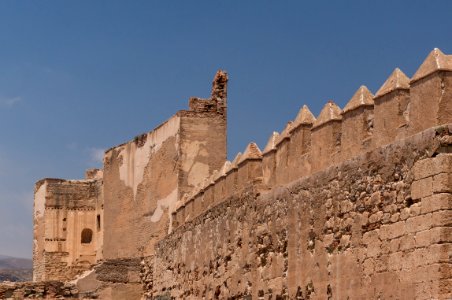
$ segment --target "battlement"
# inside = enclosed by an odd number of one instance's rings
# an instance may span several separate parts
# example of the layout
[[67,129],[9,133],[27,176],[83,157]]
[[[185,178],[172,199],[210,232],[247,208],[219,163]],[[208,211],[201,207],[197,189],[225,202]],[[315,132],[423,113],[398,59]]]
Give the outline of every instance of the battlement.
[[400,69],[396,68],[374,95],[364,86],[359,87],[342,110],[331,100],[327,102],[316,119],[305,104],[294,120],[288,122],[281,134],[272,133],[262,154],[255,143],[249,144],[243,154],[239,153],[233,163],[226,162],[223,168],[204,180],[200,185],[179,202],[173,214],[173,229],[201,214],[249,185],[261,184],[261,189],[269,189],[286,184],[298,178],[310,175],[358,156],[377,148],[420,132],[431,127],[452,122],[452,55],[445,55],[438,49],[433,49],[410,80]]
[[189,109],[180,111],[150,132],[138,136],[105,152],[103,169],[87,169],[84,180],[44,179],[36,182],[34,224],[34,280],[69,280],[86,270],[92,270],[75,280],[83,295],[122,299],[126,295],[131,299],[150,298],[204,298],[309,299],[313,294],[322,299],[431,298],[450,299],[450,263],[445,262],[450,251],[450,221],[452,190],[452,57],[435,48],[410,79],[397,67],[374,95],[365,85],[359,87],[342,110],[330,99],[316,118],[304,104],[293,121],[288,121],[281,133],[273,132],[262,151],[256,143],[250,143],[230,161],[226,160],[227,91],[228,75],[220,70],[215,74],[209,99],[189,98]]

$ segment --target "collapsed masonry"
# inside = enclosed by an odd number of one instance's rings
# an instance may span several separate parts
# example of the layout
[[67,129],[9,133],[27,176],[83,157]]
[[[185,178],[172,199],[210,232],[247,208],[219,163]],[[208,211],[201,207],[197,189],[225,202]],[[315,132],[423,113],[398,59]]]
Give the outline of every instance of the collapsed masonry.
[[452,56],[435,49],[429,54],[411,80],[397,68],[374,96],[365,86],[360,87],[342,111],[330,100],[316,119],[305,105],[281,133],[273,133],[263,153],[253,142],[231,162],[226,161],[227,74],[221,70],[215,75],[210,99],[190,98],[189,110],[180,111],[154,130],[105,152],[103,170],[89,170],[85,180],[42,179],[35,186],[34,238],[34,281],[56,280],[76,282],[80,295],[111,299],[169,298],[248,299],[362,299],[392,298],[445,299],[452,297],[452,272],[450,260],[452,249],[452,77]]

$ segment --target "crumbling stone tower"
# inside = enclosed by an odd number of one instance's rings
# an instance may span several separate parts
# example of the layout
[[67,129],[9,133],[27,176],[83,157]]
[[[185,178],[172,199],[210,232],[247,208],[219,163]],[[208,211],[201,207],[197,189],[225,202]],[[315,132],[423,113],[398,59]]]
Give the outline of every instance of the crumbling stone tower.
[[90,268],[97,262],[127,258],[132,259],[152,254],[155,242],[170,232],[171,214],[177,202],[188,192],[222,166],[226,158],[227,73],[218,70],[213,82],[210,99],[190,98],[188,110],[180,111],[151,132],[137,136],[131,141],[112,148],[105,152],[103,171],[87,171],[87,180],[43,179],[36,184],[35,192],[34,271],[34,280],[68,280]]

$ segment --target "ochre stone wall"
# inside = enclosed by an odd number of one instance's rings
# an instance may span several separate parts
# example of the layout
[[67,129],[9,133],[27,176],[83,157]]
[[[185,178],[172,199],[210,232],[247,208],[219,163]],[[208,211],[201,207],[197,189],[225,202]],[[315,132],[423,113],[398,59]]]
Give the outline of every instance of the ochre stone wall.
[[[58,179],[44,179],[36,184],[35,193],[35,235],[33,255],[34,272],[33,276],[35,281],[46,280],[70,280],[76,275],[91,268],[96,263],[96,255],[101,256],[102,235],[96,223],[96,216],[101,214],[102,183],[100,179],[94,180],[80,180],[74,181]],[[90,239],[82,243],[82,230],[91,231]]]
[[[282,133],[273,133],[263,152],[252,142],[230,162],[226,160],[227,73],[220,71],[215,75],[210,99],[190,98],[188,110],[180,111],[153,131],[137,136],[131,141],[112,148],[104,154],[104,170],[87,170],[86,180],[74,181],[48,179],[38,182],[35,191],[34,236],[34,280],[58,279],[64,281],[78,276],[76,281],[81,297],[96,297],[102,299],[140,299],[143,294],[150,299],[228,299],[452,299],[450,255],[451,251],[452,133],[452,57],[434,48],[411,79],[396,68],[375,95],[362,85],[342,110],[329,100],[316,119],[305,105],[293,121],[288,122]],[[93,228],[93,243],[80,243],[82,228]]]
[[55,281],[43,281],[39,282],[24,282],[4,283],[0,283],[0,299],[13,299],[15,300],[28,299],[79,299],[78,295],[79,295],[77,288],[72,284],[65,284],[61,282]]
[[106,151],[104,170],[104,195],[105,199],[104,216],[105,228],[109,228],[104,235],[104,259],[111,259],[142,256],[148,241],[155,237],[163,236],[168,230],[168,210],[177,200],[178,191],[177,186],[178,177],[177,170],[177,161],[180,120],[179,116],[174,116],[154,131],[143,135],[130,142]]
[[[452,55],[445,55],[438,49],[434,49],[427,57],[413,76],[411,80],[397,68],[393,72],[374,96],[365,86],[359,87],[342,111],[333,101],[328,101],[316,119],[305,105],[304,105],[294,120],[289,122],[281,134],[273,133],[263,153],[257,154],[261,159],[258,173],[252,174],[256,178],[260,177],[269,188],[288,183],[302,176],[307,176],[382,146],[404,138],[431,127],[452,122],[452,92],[450,88],[450,80],[452,72]],[[212,193],[224,178],[227,192],[233,191],[240,183],[240,178],[236,175],[244,172],[235,161],[249,159],[245,151],[244,155],[239,154],[232,163],[226,162],[219,172],[205,179],[202,185],[194,189],[185,200],[178,204],[174,213],[175,226],[180,226],[187,218],[187,210],[191,211],[193,207],[202,207],[204,211],[211,207],[205,203],[220,203],[228,193]]]
[[239,299],[249,297],[253,299],[407,299],[445,299],[450,296],[451,265],[449,260],[452,238],[450,229],[452,217],[452,154],[439,153],[450,141],[452,126],[444,126],[423,132],[408,139],[378,149],[285,186],[267,190],[260,184],[243,189],[197,218],[184,224],[159,243],[154,257],[144,260],[148,271],[146,288],[149,296],[182,299]]
[[220,168],[226,159],[226,98],[226,92],[221,90],[226,88],[227,77],[225,73],[220,71],[214,79],[211,99],[206,100],[195,98],[190,99],[190,111],[181,111],[151,132],[137,137],[132,141],[108,150],[105,156],[104,174],[105,228],[109,228],[104,235],[104,259],[112,259],[140,257],[153,254],[155,243],[171,231],[171,218],[177,202],[216,170]]

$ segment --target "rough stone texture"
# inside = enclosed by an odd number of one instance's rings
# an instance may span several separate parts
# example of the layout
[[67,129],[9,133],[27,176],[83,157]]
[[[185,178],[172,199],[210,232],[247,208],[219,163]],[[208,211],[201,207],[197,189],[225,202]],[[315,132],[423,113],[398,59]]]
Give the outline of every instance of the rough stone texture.
[[[102,205],[102,179],[73,181],[58,179],[44,179],[37,183],[35,188],[34,237],[33,261],[34,267],[33,277],[35,281],[46,280],[70,280],[76,275],[91,268],[102,255],[102,230],[96,222],[96,216],[101,215]],[[82,233],[84,229],[91,232],[91,238],[82,244]]]
[[[305,106],[280,134],[273,134],[262,154],[253,142],[231,162],[226,161],[227,74],[221,70],[215,75],[210,99],[190,98],[188,111],[180,111],[156,129],[105,152],[103,170],[88,170],[84,181],[46,180],[37,183],[35,193],[34,280],[71,279],[79,291],[79,297],[107,299],[180,299],[400,299],[447,299],[452,297],[451,283],[452,127],[451,57],[434,49],[410,81],[397,69],[384,84],[375,97],[363,86],[357,91],[343,111],[330,100],[316,119]],[[85,227],[93,229],[93,242],[88,245],[81,243]],[[69,219],[72,227],[62,227]]]
[[390,143],[405,136],[405,131],[409,121],[408,117],[410,97],[409,80],[403,72],[398,69],[396,69],[377,93],[374,99],[375,104],[374,111],[374,126],[373,137],[374,145],[377,146],[385,145]]
[[106,228],[110,228],[104,237],[104,259],[139,257],[153,254],[154,244],[171,230],[171,214],[180,199],[215,171],[220,169],[226,159],[226,99],[218,97],[226,97],[226,92],[221,93],[221,87],[226,88],[227,77],[224,72],[219,72],[214,79],[211,99],[203,100],[192,98],[190,102],[191,111],[181,111],[150,133],[142,135],[130,142],[111,149],[106,153],[104,171],[104,189],[106,206],[104,211]]
[[411,80],[410,95],[410,114],[409,112],[410,126],[409,133],[412,134],[433,126],[440,124],[444,124],[452,122],[452,55],[445,55],[438,49],[434,49],[427,57]]
[[[452,196],[449,181],[442,181],[434,193],[432,177],[452,174],[452,154],[437,154],[444,129],[450,134],[447,126],[426,131],[410,138],[373,151],[285,186],[268,191],[264,186],[253,185],[238,192],[192,221],[185,223],[158,244],[155,257],[144,261],[145,278],[152,278],[146,287],[148,294],[154,297],[173,297],[177,299],[240,299],[249,296],[253,299],[360,299],[446,299],[451,296],[449,283],[451,279],[449,256],[451,252]],[[431,179],[429,189],[423,183],[422,194],[417,196],[417,183]]]
[[31,282],[9,283],[0,283],[0,299],[12,299],[16,300],[29,299],[78,299],[78,290],[74,285],[70,284],[65,284],[61,282],[55,281],[42,281],[40,282]]

